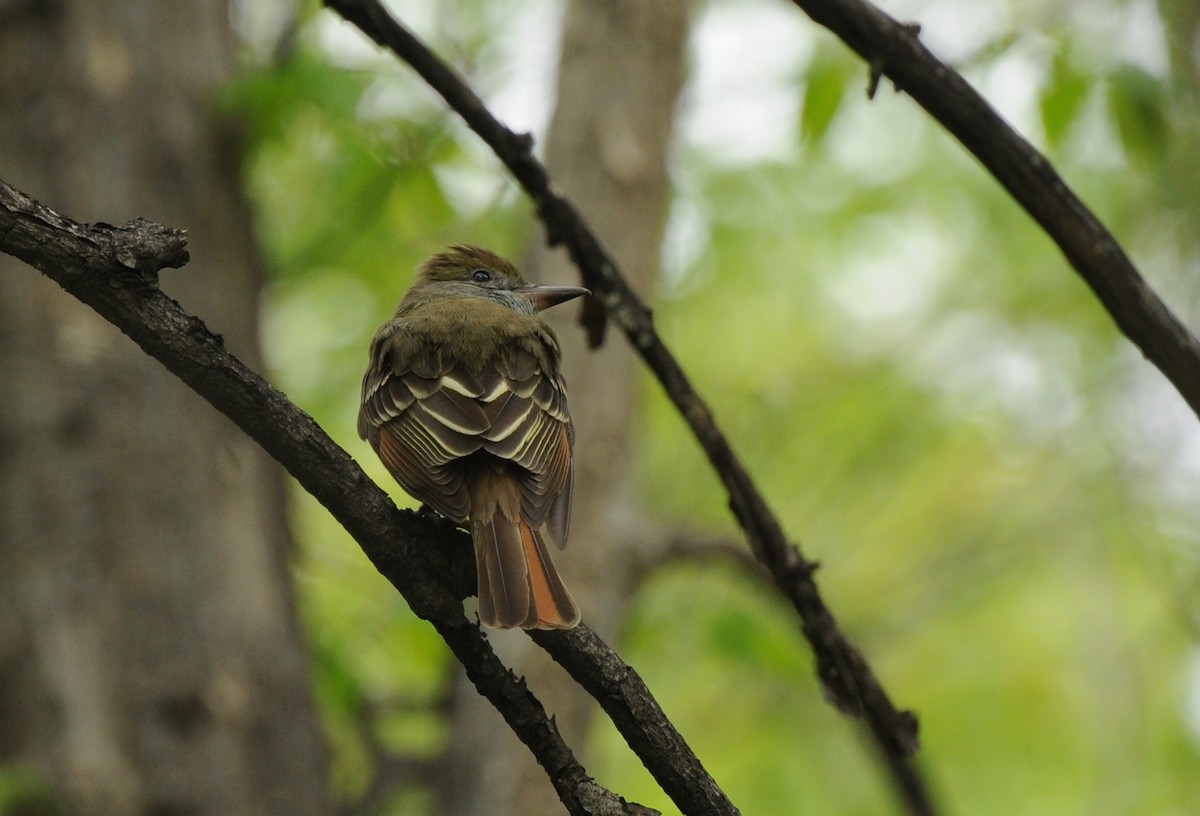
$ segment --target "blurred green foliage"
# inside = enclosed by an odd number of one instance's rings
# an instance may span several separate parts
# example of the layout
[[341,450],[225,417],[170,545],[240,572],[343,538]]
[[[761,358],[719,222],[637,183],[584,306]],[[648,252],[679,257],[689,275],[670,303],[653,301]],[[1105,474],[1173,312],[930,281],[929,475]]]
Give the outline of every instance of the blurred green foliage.
[[0,765],[0,814],[11,814],[22,816],[58,816],[64,812],[57,801],[49,784],[33,769],[20,764],[9,763]]
[[[1128,345],[1039,228],[912,101],[883,85],[873,103],[865,98],[867,68],[798,14],[797,62],[772,79],[798,100],[794,132],[763,157],[733,161],[685,130],[679,134],[671,233],[687,245],[668,259],[655,317],[789,530],[823,566],[818,578],[831,604],[900,704],[921,714],[924,766],[948,814],[1191,813],[1200,799],[1200,680],[1196,672],[1200,536],[1194,499],[1200,479],[1196,418]],[[300,21],[293,48],[231,89],[226,102],[249,122],[247,174],[273,276],[264,304],[264,338],[274,378],[398,498],[410,505],[352,430],[368,335],[391,311],[421,257],[451,241],[475,241],[517,257],[533,233],[531,213],[497,164],[413,77],[387,59],[329,43],[336,21],[317,13]],[[1085,10],[1061,1],[996,2],[998,13],[958,65],[1046,153],[1186,320],[1197,313],[1197,88],[1131,55],[1162,22],[1148,3],[1113,0]],[[621,647],[743,812],[884,813],[895,809],[861,733],[823,702],[792,612],[766,587],[731,567],[675,566],[648,580]],[[317,505],[298,494],[295,521],[305,548],[296,568],[336,760],[337,785],[349,800],[363,789],[377,747],[428,757],[447,736],[437,709],[450,671],[445,651]],[[716,479],[654,384],[647,379],[639,496],[663,521],[736,535]],[[489,95],[517,74],[513,1],[491,4],[441,4],[419,29]],[[588,770],[625,797],[675,812],[604,720],[593,733]],[[927,24],[949,7],[914,3],[904,13]],[[393,812],[419,812],[427,800],[411,792]]]

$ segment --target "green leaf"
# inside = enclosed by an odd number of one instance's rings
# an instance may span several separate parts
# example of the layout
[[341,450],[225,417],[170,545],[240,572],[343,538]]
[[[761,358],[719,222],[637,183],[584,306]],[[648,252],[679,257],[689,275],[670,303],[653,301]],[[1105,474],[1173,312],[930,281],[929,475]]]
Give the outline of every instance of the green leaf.
[[1155,164],[1160,163],[1165,153],[1170,133],[1166,109],[1168,100],[1163,81],[1140,69],[1129,64],[1119,68],[1108,77],[1108,102],[1122,143],[1128,155]]
[[815,147],[819,146],[833,121],[845,96],[847,84],[846,70],[840,60],[819,52],[807,71],[801,116],[800,127],[802,141]]
[[1050,145],[1059,147],[1077,118],[1092,88],[1092,83],[1088,75],[1077,68],[1068,57],[1060,54],[1055,57],[1051,70],[1051,76],[1040,101],[1040,109],[1043,127]]

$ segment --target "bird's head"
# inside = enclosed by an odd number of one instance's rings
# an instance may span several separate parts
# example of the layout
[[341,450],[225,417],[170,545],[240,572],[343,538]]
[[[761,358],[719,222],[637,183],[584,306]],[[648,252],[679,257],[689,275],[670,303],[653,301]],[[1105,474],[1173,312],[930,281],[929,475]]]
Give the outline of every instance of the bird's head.
[[530,284],[512,263],[487,249],[465,244],[452,246],[445,252],[436,254],[427,259],[418,270],[417,285],[435,287],[456,294],[483,297],[500,301],[517,310],[536,312],[590,293],[583,287],[538,285]]

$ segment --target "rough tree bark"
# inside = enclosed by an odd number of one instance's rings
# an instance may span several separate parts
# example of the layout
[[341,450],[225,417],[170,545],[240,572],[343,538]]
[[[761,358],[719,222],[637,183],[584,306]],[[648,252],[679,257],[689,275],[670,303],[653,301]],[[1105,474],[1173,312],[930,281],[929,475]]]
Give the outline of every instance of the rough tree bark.
[[[573,1],[568,3],[561,48],[556,107],[546,143],[546,163],[559,188],[577,204],[638,289],[648,294],[654,289],[668,200],[667,157],[676,99],[683,83],[688,9],[682,0],[657,3]],[[662,543],[648,532],[633,492],[631,438],[638,403],[635,358],[627,344],[615,340],[592,352],[567,308],[557,319],[576,430],[576,480],[571,543],[560,563],[588,623],[607,639],[614,639],[622,626],[636,576],[630,573],[641,560],[634,551]],[[442,800],[442,813],[460,815],[561,813],[561,808],[543,776],[465,679],[460,678],[455,689],[454,727]],[[580,746],[596,704],[574,685],[562,682],[563,674],[525,637],[492,637],[507,662],[519,669],[554,714],[569,743]],[[578,283],[578,274],[563,252],[548,254],[538,239],[527,266],[532,276],[546,282]]]
[[[0,564],[0,763],[22,763],[45,778],[66,812],[81,814],[306,814],[326,811],[324,750],[286,566],[287,537],[280,471],[242,433],[91,311],[5,255],[0,258]],[[59,0],[5,4],[0,16],[0,166],[8,179],[83,218],[118,221],[140,215],[190,227],[194,264],[187,275],[166,275],[166,288],[225,335],[229,348],[255,361],[258,272],[246,208],[240,196],[234,134],[213,116],[214,92],[233,70],[235,49],[225,4],[183,0]]]

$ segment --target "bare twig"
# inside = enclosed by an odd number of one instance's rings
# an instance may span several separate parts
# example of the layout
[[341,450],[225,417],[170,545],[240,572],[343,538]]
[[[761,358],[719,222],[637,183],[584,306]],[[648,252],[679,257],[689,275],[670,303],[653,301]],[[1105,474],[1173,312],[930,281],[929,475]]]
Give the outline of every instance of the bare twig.
[[[416,614],[434,624],[477,688],[495,707],[542,765],[568,811],[577,816],[643,816],[654,811],[623,800],[588,777],[535,696],[496,657],[479,627],[465,618],[461,602],[474,584],[469,537],[445,524],[416,513],[400,511],[337,444],[305,413],[225,349],[220,338],[157,287],[157,273],[162,269],[187,263],[186,233],[141,220],[122,227],[80,224],[58,214],[0,181],[0,250],[29,263],[99,313],[234,422],[292,474],[355,538],[377,569],[401,592]],[[738,813],[664,716],[646,687],[605,677],[591,686],[611,698],[605,706],[621,708],[635,752],[686,815],[731,816]],[[580,633],[580,640],[565,637],[555,645],[566,661],[621,663],[595,635]],[[648,752],[641,747],[666,738],[673,750]],[[706,788],[701,796],[686,786]]]
[[1050,236],[1130,341],[1163,373],[1196,413],[1200,415],[1200,342],[1151,289],[1113,236],[1065,183],[1044,156],[1015,131],[962,76],[936,58],[918,39],[919,27],[897,21],[865,0],[793,0],[809,17],[838,36],[870,65],[873,77],[878,73],[890,78],[898,89],[908,94],[979,159],[987,169]]
[[[728,492],[731,507],[757,557],[769,570],[774,581],[798,611],[806,637],[814,649],[819,675],[828,695],[841,711],[863,718],[912,814],[933,812],[925,784],[909,759],[917,747],[915,715],[895,709],[863,655],[850,644],[821,598],[812,575],[816,568],[786,537],[780,525],[704,402],[656,331],[650,311],[630,287],[617,266],[572,203],[553,188],[545,167],[532,155],[532,138],[513,132],[500,123],[459,76],[375,0],[326,0],[326,5],[360,28],[369,38],[406,61],[492,149],[534,202],[551,244],[565,244],[585,282],[657,378],[699,442]],[[602,329],[594,321],[587,326],[593,344],[600,343]]]

